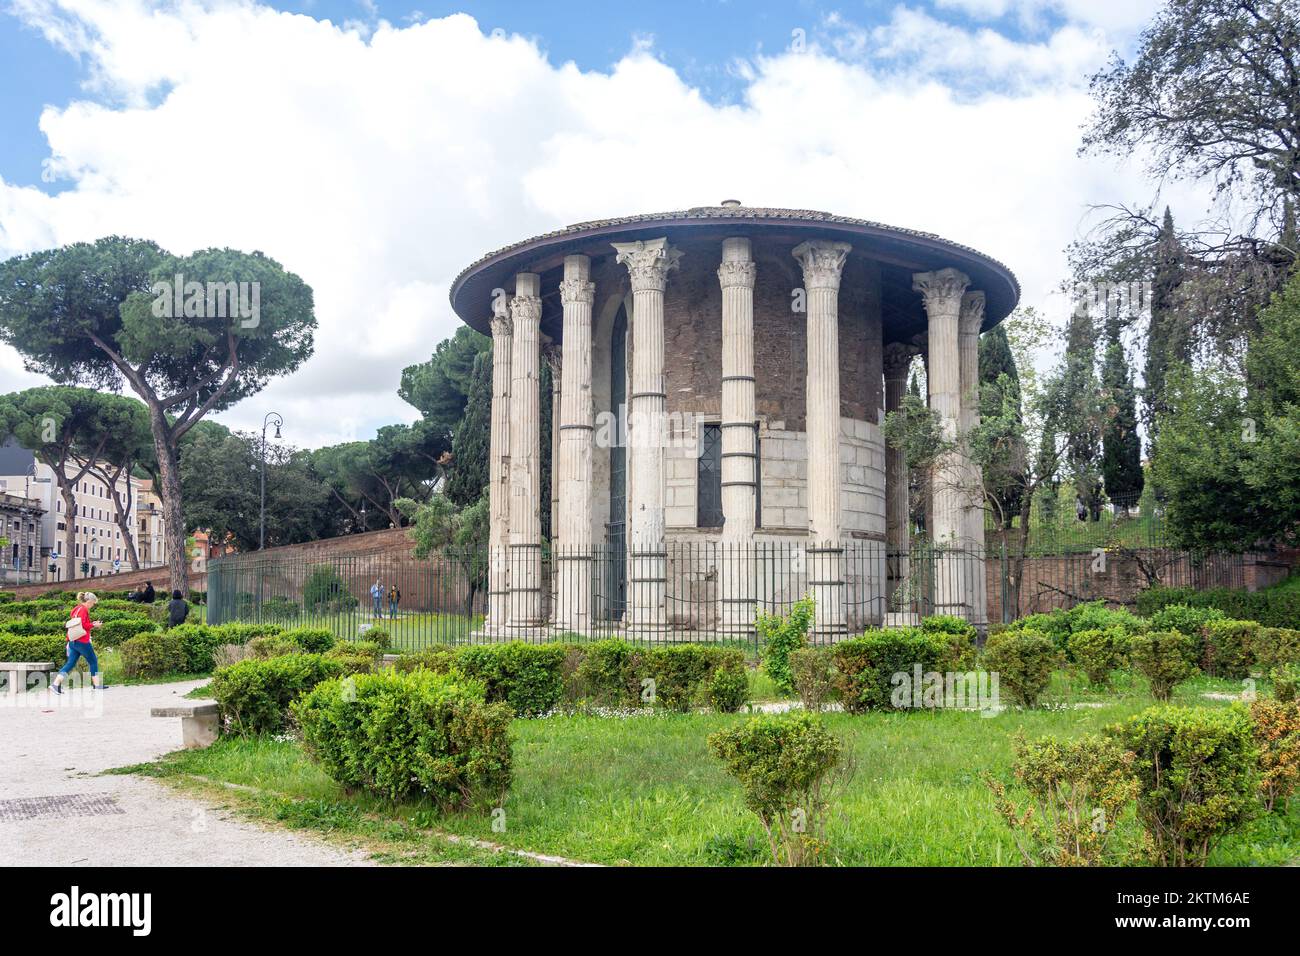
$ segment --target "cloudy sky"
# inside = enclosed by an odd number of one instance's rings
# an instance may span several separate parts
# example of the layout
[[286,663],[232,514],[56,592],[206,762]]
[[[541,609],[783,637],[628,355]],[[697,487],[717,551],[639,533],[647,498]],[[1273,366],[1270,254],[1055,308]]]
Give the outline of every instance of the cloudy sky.
[[[942,0],[910,4],[672,0],[619,4],[332,0],[153,2],[146,0],[0,0],[0,258],[111,233],[151,238],[177,253],[216,245],[263,250],[314,288],[320,326],[315,357],[297,374],[218,417],[231,427],[257,427],[268,408],[285,414],[285,439],[307,447],[370,436],[379,425],[415,417],[395,393],[401,367],[423,358],[456,327],[446,294],[456,272],[483,253],[514,240],[584,219],[711,204],[732,196],[754,205],[814,208],[937,232],[1007,262],[1022,279],[1026,303],[1061,312],[1051,292],[1065,275],[1064,247],[1087,228],[1089,203],[1151,198],[1138,166],[1075,155],[1089,109],[1087,78],[1113,50],[1130,51],[1156,0]],[[41,383],[0,346],[0,392]],[[1206,203],[1191,189],[1166,194],[1180,217],[1199,217]]]

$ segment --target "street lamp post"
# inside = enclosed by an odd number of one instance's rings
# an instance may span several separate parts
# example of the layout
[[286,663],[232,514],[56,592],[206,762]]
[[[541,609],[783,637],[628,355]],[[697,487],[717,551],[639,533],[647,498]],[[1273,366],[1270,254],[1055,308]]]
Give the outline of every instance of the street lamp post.
[[279,439],[281,435],[280,429],[283,424],[283,417],[277,412],[271,411],[265,416],[262,428],[261,443],[260,509],[259,518],[259,550],[264,550],[265,534],[265,486],[266,464],[266,433],[268,425],[274,421],[275,427],[275,438]]

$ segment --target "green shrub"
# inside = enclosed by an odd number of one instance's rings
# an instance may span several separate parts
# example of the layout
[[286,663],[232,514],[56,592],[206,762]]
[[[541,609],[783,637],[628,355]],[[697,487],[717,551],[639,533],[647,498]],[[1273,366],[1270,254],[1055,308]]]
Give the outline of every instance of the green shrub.
[[642,705],[640,675],[642,656],[640,652],[625,641],[611,639],[594,642],[581,648],[582,655],[574,674],[575,694],[583,701],[599,707],[617,709],[636,709]]
[[1064,610],[1057,609],[1051,612],[1032,614],[1018,619],[1009,626],[1008,631],[1025,631],[1040,634],[1049,638],[1057,648],[1064,653],[1068,647],[1068,639],[1071,633],[1070,620]]
[[1265,812],[1285,811],[1300,779],[1300,708],[1294,702],[1292,693],[1292,700],[1258,698],[1251,703],[1250,709],[1254,738],[1258,750],[1259,794]]
[[16,592],[10,591],[0,591],[0,604],[8,604],[14,602],[16,599]]
[[899,628],[867,632],[861,637],[841,642],[834,647],[833,660],[836,673],[836,687],[845,709],[851,713],[860,713],[874,709],[907,708],[912,706],[911,696],[904,702],[894,700],[894,689],[899,685],[895,675],[904,675],[911,681],[918,665],[922,673],[944,672],[951,658],[951,644],[947,632],[927,633],[918,628]]
[[[1010,827],[1026,865],[1094,866],[1117,862],[1111,840],[1124,809],[1137,796],[1138,782],[1133,770],[1134,756],[1112,739],[1092,734],[1072,739],[1045,737],[1031,743],[1018,739],[1012,773],[1030,797],[1024,808],[1012,801],[1001,783],[986,775],[998,811]],[[1109,633],[1100,629],[1074,634],[1103,634]]]
[[169,629],[166,633],[180,640],[186,661],[186,671],[193,673],[208,673],[214,669],[214,657],[219,646],[224,643],[232,643],[222,639],[221,629],[201,624],[186,624]]
[[21,617],[19,618],[6,620],[3,625],[3,631],[18,636],[56,635],[62,638],[66,638],[65,624],[61,622],[51,623],[38,621],[32,618]]
[[252,638],[246,645],[250,656],[254,659],[262,660],[285,655],[306,653],[301,645],[287,634],[276,634]]
[[742,652],[736,649],[727,649],[720,652],[711,675],[708,679],[707,691],[708,703],[715,711],[727,713],[738,712],[749,700],[749,684]]
[[243,645],[258,637],[271,636],[283,633],[284,629],[278,624],[262,622],[256,623],[233,622],[215,626],[221,643]]
[[1173,605],[1218,609],[1226,618],[1255,621],[1266,627],[1300,629],[1300,589],[1273,587],[1254,592],[1223,588],[1200,591],[1190,588],[1153,588],[1139,593],[1137,597],[1138,614],[1150,617],[1166,606]]
[[358,639],[375,643],[385,652],[391,647],[391,636],[388,630],[382,627],[373,626],[367,627],[363,625],[358,634]]
[[834,690],[836,677],[832,648],[827,647],[806,647],[793,652],[789,658],[793,684],[805,710],[819,713]]
[[1230,679],[1242,679],[1249,676],[1253,660],[1252,651],[1259,625],[1251,621],[1211,620],[1201,627],[1201,651],[1200,666],[1207,675]]
[[794,866],[818,862],[826,850],[825,827],[832,788],[847,776],[833,774],[843,763],[843,744],[825,728],[820,719],[805,713],[756,716],[738,726],[709,735],[707,741],[710,752],[724,763],[729,774],[741,783],[746,806],[757,815],[766,834],[774,863]]
[[947,671],[966,671],[973,667],[977,654],[976,645],[977,631],[973,624],[959,617],[952,615],[935,615],[921,620],[920,629],[923,633],[943,636],[949,644],[949,658],[940,670]]
[[324,653],[334,646],[336,639],[332,631],[326,628],[301,627],[282,631],[283,636],[295,642],[304,651],[310,653]]
[[300,653],[261,660],[250,659],[217,670],[209,687],[211,695],[219,705],[223,732],[240,736],[280,732],[285,728],[289,704],[299,695],[327,679],[339,677],[343,671],[341,663],[319,654]]
[[101,599],[95,606],[94,613],[96,617],[111,612],[129,614],[135,616],[148,616],[150,605],[119,599]]
[[429,670],[436,673],[447,673],[451,668],[455,660],[456,650],[448,647],[430,647],[418,652],[399,656],[394,665],[394,670],[399,673],[407,673],[417,670]]
[[375,670],[382,653],[378,645],[371,642],[343,642],[336,645],[325,653],[326,657],[341,663],[344,675],[363,673],[369,673]]
[[1203,627],[1211,621],[1226,619],[1222,611],[1211,607],[1193,607],[1185,605],[1169,605],[1152,614],[1148,621],[1148,629],[1154,631],[1176,631],[1193,638],[1192,661],[1200,661],[1204,650],[1202,634]]
[[548,713],[561,705],[564,688],[563,668],[565,659],[564,646],[557,644],[530,644],[516,641],[509,643],[467,646],[457,653],[452,670],[484,684],[487,702],[505,701],[519,717],[533,717]]
[[1134,635],[1129,640],[1127,654],[1130,663],[1133,668],[1148,678],[1152,696],[1158,701],[1169,701],[1174,686],[1195,674],[1195,641],[1191,636],[1175,630],[1163,631],[1153,630]]
[[1294,664],[1283,664],[1272,669],[1268,675],[1273,685],[1274,696],[1279,702],[1291,703],[1297,700],[1297,689],[1300,684],[1300,665]]
[[641,677],[653,680],[653,700],[656,705],[675,712],[687,712],[695,706],[707,703],[708,683],[722,659],[722,649],[698,644],[684,643],[649,650],[642,654],[643,668]]
[[93,628],[92,641],[97,644],[108,647],[117,646],[138,635],[158,630],[158,625],[147,618],[135,617],[107,621],[97,628]]
[[187,664],[184,643],[171,632],[147,632],[128,639],[120,647],[124,673],[127,678],[155,678],[185,672]]
[[491,805],[508,791],[511,780],[510,708],[502,703],[485,703],[482,683],[459,681],[451,676],[419,670],[407,674],[381,673],[324,681],[292,705],[292,713],[302,732],[305,747],[332,778],[347,787],[361,788],[395,801],[425,795],[445,810]]
[[1108,630],[1117,629],[1128,635],[1144,629],[1146,623],[1127,610],[1108,608],[1103,600],[1077,604],[1064,613],[1071,636],[1072,634],[1087,630]]
[[790,653],[807,644],[806,632],[812,623],[814,614],[814,602],[810,596],[795,602],[788,616],[772,615],[760,609],[757,614],[755,624],[762,650],[762,666],[783,692],[791,692],[792,686],[788,661]]
[[1280,628],[1261,627],[1255,632],[1251,654],[1254,662],[1266,672],[1278,666],[1290,663],[1300,664],[1300,630]]
[[1110,672],[1118,667],[1127,645],[1128,635],[1121,627],[1106,629],[1083,630],[1071,634],[1068,643],[1069,655],[1095,687],[1104,687],[1110,684]]
[[1240,707],[1217,709],[1162,706],[1150,709],[1107,731],[1137,757],[1133,765],[1139,781],[1138,817],[1151,842],[1156,861],[1165,866],[1201,866],[1217,841],[1258,813],[1256,752],[1250,715]]
[[22,661],[31,662],[52,661],[61,665],[67,656],[66,637],[59,635],[17,635],[5,632],[0,634],[0,661]]
[[1029,630],[1009,630],[988,639],[982,653],[981,662],[987,670],[998,674],[999,687],[1009,691],[1014,701],[1024,707],[1035,707],[1049,684],[1052,671],[1062,664],[1062,654],[1053,641],[1045,635]]

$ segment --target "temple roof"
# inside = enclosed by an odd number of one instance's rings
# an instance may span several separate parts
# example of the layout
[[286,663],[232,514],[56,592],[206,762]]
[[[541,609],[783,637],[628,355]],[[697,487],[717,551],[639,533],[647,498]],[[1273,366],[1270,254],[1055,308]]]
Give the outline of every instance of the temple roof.
[[744,206],[729,200],[723,205],[617,217],[582,222],[516,242],[484,255],[461,271],[451,285],[450,302],[458,317],[479,331],[488,332],[491,289],[510,287],[515,272],[544,272],[561,267],[564,255],[585,254],[597,257],[612,254],[610,243],[666,235],[672,238],[706,238],[711,234],[779,237],[785,233],[790,239],[831,238],[852,242],[855,253],[907,270],[926,271],[953,266],[971,277],[971,289],[983,291],[986,297],[985,330],[997,324],[1013,310],[1021,295],[1017,279],[1008,267],[972,248],[928,232],[814,210]]

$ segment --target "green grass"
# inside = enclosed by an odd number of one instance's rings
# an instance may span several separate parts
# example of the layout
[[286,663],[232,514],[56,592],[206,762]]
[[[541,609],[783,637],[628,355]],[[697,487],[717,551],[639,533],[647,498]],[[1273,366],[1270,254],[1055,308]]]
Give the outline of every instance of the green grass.
[[[298,815],[326,820],[371,814],[403,829],[405,846],[433,853],[445,843],[425,829],[431,827],[531,851],[608,864],[665,865],[759,864],[767,854],[760,827],[743,805],[738,787],[706,752],[706,735],[745,719],[743,715],[695,714],[617,718],[578,716],[514,721],[515,782],[504,804],[506,831],[493,832],[488,812],[442,814],[420,803],[391,806],[367,795],[346,793],[289,741],[223,739],[209,749],[172,754],[150,772],[184,781],[189,773],[260,789],[253,812],[294,826]],[[828,726],[845,740],[856,766],[855,777],[836,803],[830,828],[831,862],[852,865],[1018,865],[1020,860],[1009,832],[995,813],[983,772],[1008,782],[1015,734],[1072,736],[1092,732],[1137,713],[1152,704],[1140,679],[1121,676],[1112,695],[1083,690],[1060,674],[1047,708],[1030,711],[1009,711],[992,718],[956,711],[824,716]],[[1300,800],[1287,815],[1258,820],[1225,840],[1210,857],[1213,865],[1279,865],[1300,860]],[[1209,690],[1239,690],[1239,684],[1201,680],[1178,687],[1175,702],[1213,707],[1227,705],[1203,696]],[[1137,834],[1134,820],[1122,819],[1120,839],[1132,841]],[[1102,707],[1067,706],[1095,693]]]

